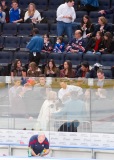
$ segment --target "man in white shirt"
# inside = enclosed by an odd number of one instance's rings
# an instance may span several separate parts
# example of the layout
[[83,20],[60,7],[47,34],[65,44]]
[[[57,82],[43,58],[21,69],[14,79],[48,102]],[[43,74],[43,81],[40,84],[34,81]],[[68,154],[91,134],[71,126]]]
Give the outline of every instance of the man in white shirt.
[[71,85],[67,85],[67,84],[66,80],[61,80],[60,84],[61,88],[58,93],[58,97],[64,105],[65,104],[70,101],[71,101],[71,94],[75,92],[73,91],[77,92],[77,95],[75,96],[79,96],[83,94],[83,92],[82,88],[77,86]]
[[57,32],[58,36],[62,36],[64,32],[65,32],[69,39],[70,41],[72,37],[72,21],[73,23],[76,17],[76,14],[74,8],[73,9],[74,4],[74,0],[66,0],[66,3],[60,5],[57,10]]

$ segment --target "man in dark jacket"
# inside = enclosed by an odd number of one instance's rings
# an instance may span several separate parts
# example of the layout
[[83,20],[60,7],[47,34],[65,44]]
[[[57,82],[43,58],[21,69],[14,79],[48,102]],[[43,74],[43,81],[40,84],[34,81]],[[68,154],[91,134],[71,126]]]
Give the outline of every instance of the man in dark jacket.
[[77,70],[76,75],[77,78],[81,77],[82,78],[96,78],[97,74],[96,76],[96,72],[95,69],[91,69],[90,71],[89,67],[89,63],[85,61],[86,62],[82,62],[81,65],[81,67]]
[[99,13],[104,14],[114,14],[114,7],[111,8],[107,10],[103,10],[99,11]]

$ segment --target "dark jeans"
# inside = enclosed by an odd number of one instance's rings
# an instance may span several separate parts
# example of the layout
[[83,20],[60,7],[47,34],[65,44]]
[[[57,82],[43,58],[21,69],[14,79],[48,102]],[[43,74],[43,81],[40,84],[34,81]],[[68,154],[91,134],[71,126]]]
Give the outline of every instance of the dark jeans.
[[70,41],[72,38],[72,23],[66,23],[59,21],[57,23],[57,35],[59,36],[61,36],[65,33],[68,37]]
[[35,62],[38,66],[40,61],[41,57],[41,54],[39,52],[35,52],[36,54],[34,57],[34,51],[33,53],[29,53],[29,61],[31,62]]

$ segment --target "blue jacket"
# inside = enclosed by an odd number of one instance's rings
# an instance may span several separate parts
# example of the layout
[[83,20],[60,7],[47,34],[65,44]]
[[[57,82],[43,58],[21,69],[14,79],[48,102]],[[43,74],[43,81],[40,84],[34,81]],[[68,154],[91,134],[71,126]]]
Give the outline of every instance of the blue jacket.
[[56,43],[54,47],[54,52],[59,53],[60,53],[64,52],[65,48],[65,44],[64,43],[58,44],[60,43]]
[[94,7],[99,7],[99,5],[98,0],[81,0],[81,4],[84,5],[90,5]]
[[43,38],[39,35],[36,35],[33,37],[32,38],[28,44],[27,44],[26,48],[29,49],[30,52],[41,52],[41,51],[43,47],[44,42]]
[[14,21],[21,19],[20,13],[21,15],[21,11],[18,7],[15,11],[12,7],[9,12],[10,20],[11,23]]

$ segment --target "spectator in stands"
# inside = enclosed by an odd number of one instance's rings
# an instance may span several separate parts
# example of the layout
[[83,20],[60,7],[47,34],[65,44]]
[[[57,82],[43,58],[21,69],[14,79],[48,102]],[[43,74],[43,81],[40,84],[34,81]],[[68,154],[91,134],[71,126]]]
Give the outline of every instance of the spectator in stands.
[[0,5],[0,23],[5,23],[6,21],[6,13],[2,11],[2,7]]
[[103,36],[102,32],[98,31],[96,34],[96,37],[94,37],[91,39],[89,41],[86,47],[86,51],[85,49],[86,54],[96,54],[100,55],[102,53],[100,52],[103,46]]
[[37,24],[36,23],[41,21],[41,17],[40,13],[36,10],[36,7],[34,3],[30,3],[28,7],[28,11],[26,11],[24,18],[24,22],[31,23]]
[[53,49],[51,42],[49,38],[49,34],[45,34],[43,35],[44,43],[43,47],[42,52],[50,53]]
[[94,11],[98,10],[99,4],[98,0],[80,0],[80,4],[81,6],[80,10],[90,11],[88,12],[93,11]]
[[35,62],[32,62],[29,64],[29,68],[27,72],[27,77],[39,77],[39,76],[41,73],[41,71],[37,66]]
[[42,156],[42,157],[48,154],[49,152],[49,144],[48,140],[44,134],[42,133],[39,135],[34,135],[30,138],[29,143],[29,147],[31,147],[31,155],[37,157]]
[[96,78],[96,71],[93,69],[90,70],[90,68],[89,63],[85,61],[86,62],[82,62],[81,65],[81,67],[77,70],[76,75],[77,78]]
[[6,4],[6,0],[1,0],[1,6],[4,13],[5,11],[6,16],[5,16],[7,24],[9,21],[9,8]]
[[48,77],[59,77],[59,69],[57,68],[53,59],[51,59],[50,61],[49,59],[47,66],[45,68],[45,72],[44,72],[47,78]]
[[18,5],[17,1],[12,1],[12,7],[9,12],[10,22],[11,23],[18,23],[23,22],[23,12],[19,7],[18,9]]
[[62,36],[64,33],[65,32],[69,39],[70,41],[72,37],[72,21],[73,23],[76,17],[76,14],[74,8],[73,9],[74,4],[74,0],[66,0],[66,3],[64,4],[62,4],[58,7],[57,12],[57,34],[58,36]]
[[66,50],[68,52],[73,53],[84,54],[82,53],[86,50],[85,49],[84,47],[86,46],[86,41],[84,41],[84,39],[82,37],[82,31],[80,30],[76,30],[75,33],[75,38],[74,38],[69,42],[67,47]]
[[57,39],[56,43],[54,47],[54,50],[53,51],[57,53],[61,53],[64,52],[65,48],[65,45],[63,41],[63,37],[62,36],[58,36]]
[[98,30],[99,31],[103,33],[103,34],[108,31],[109,32],[111,32],[111,27],[108,25],[107,20],[106,18],[102,16],[103,17],[99,17],[98,20],[98,24],[95,28],[93,33],[92,36],[95,36]]
[[61,101],[64,105],[65,104],[69,102],[70,100],[71,102],[71,93],[75,91],[76,93],[77,91],[77,96],[81,96],[83,93],[83,92],[82,88],[77,86],[71,85],[67,85],[67,80],[65,79],[60,79],[60,84],[61,88],[58,93],[58,97]]
[[60,77],[66,77],[71,78],[75,78],[75,72],[72,68],[72,64],[70,60],[66,60],[64,63],[64,69],[60,70]]
[[98,69],[97,71],[97,75],[98,81],[97,82],[97,86],[101,88],[104,86],[105,78],[104,73],[102,69]]
[[104,53],[109,54],[114,53],[114,40],[111,33],[109,32],[107,32],[104,34],[103,47],[100,51],[102,54],[106,54]]
[[40,61],[41,55],[41,51],[43,48],[44,40],[43,39],[39,34],[39,30],[36,28],[34,28],[33,31],[33,36],[30,41],[27,45],[26,48],[29,49],[30,53],[29,56],[29,60],[30,62],[34,62],[38,65]]
[[16,59],[14,63],[14,66],[12,66],[11,71],[11,75],[12,77],[17,76],[18,78],[18,76],[22,77],[26,77],[26,70],[23,66],[22,68],[22,64],[20,60],[18,59]]
[[81,22],[81,29],[83,36],[81,37],[85,38],[90,37],[94,30],[94,25],[92,24],[90,19],[88,15],[84,15]]

